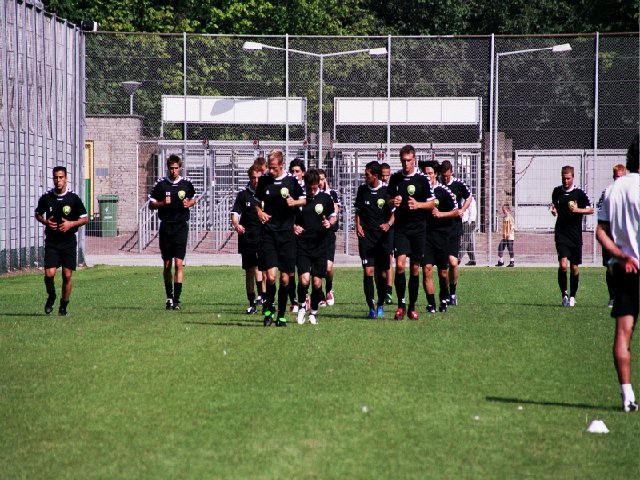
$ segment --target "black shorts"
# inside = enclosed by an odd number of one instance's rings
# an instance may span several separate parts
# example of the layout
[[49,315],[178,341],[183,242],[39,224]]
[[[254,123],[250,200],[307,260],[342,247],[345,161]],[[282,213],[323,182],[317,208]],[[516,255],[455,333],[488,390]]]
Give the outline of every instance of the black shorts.
[[564,241],[556,241],[556,248],[558,256],[558,260],[561,260],[563,258],[567,258],[571,264],[578,265],[582,264],[582,245],[580,244],[571,243]]
[[461,244],[462,236],[459,232],[455,231],[456,233],[450,232],[448,240],[448,255],[458,258],[460,253]]
[[637,273],[626,273],[620,265],[616,264],[613,266],[614,294],[614,304],[610,315],[615,318],[626,315],[630,315],[637,319],[639,313],[640,291],[640,285],[639,281],[640,275]]
[[242,265],[242,269],[247,270],[258,266],[259,262],[258,261],[258,255],[257,251],[252,253],[241,253]]
[[336,244],[336,232],[332,231],[328,231],[327,242],[327,252],[326,256],[328,261],[334,262],[335,258]]
[[365,231],[365,238],[358,238],[359,254],[364,268],[372,266],[383,271],[390,269],[390,255],[392,250],[391,245],[391,234],[370,235]]
[[327,248],[325,240],[319,243],[312,242],[308,243],[302,239],[298,239],[296,257],[296,266],[299,275],[310,272],[313,277],[324,278],[326,277],[327,269]]
[[76,270],[77,262],[77,242],[74,234],[73,240],[58,244],[46,241],[45,243],[44,260],[44,269],[63,267],[72,270]]
[[424,251],[425,238],[426,234],[426,224],[424,229],[413,229],[409,230],[396,227],[394,234],[394,251],[396,258],[402,255],[406,255],[410,257],[412,262],[416,262],[421,263]]
[[166,261],[175,258],[184,260],[186,253],[186,249],[189,229],[187,222],[175,223],[169,223],[161,222],[159,233],[159,242],[162,259]]
[[274,231],[270,229],[263,228],[258,256],[259,262],[258,264],[261,271],[265,271],[270,269],[276,267],[282,272],[289,273],[294,272],[295,268],[296,248],[296,242],[295,235],[292,229],[283,231]]
[[253,235],[249,236],[246,234],[238,236],[238,253],[243,254],[257,254],[259,250],[259,246],[260,240],[259,236]]
[[424,254],[421,264],[422,266],[429,265],[436,265],[438,269],[447,269],[449,266],[449,252],[450,238],[448,232],[430,231],[432,232],[427,232]]

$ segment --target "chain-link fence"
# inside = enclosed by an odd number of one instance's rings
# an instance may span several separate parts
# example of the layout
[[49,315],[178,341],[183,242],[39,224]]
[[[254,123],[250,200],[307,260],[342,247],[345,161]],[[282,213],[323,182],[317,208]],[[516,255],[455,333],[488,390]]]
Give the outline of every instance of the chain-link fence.
[[[244,184],[250,160],[276,147],[288,151],[288,160],[300,156],[311,166],[323,166],[343,200],[343,219],[338,247],[341,252],[356,254],[353,232],[353,196],[367,160],[378,159],[399,168],[398,148],[407,142],[417,146],[420,158],[450,159],[476,196],[478,215],[474,238],[477,263],[493,263],[499,236],[501,204],[512,205],[517,221],[516,256],[534,264],[556,261],[547,206],[552,186],[560,183],[560,166],[571,163],[579,174],[575,179],[595,201],[610,178],[610,166],[623,160],[625,149],[638,128],[638,36],[634,34],[509,37],[321,37],[265,36],[261,37],[90,32],[70,39],[60,33],[53,43],[63,50],[47,63],[30,61],[51,57],[55,49],[40,39],[34,52],[21,56],[21,45],[30,45],[31,31],[37,36],[52,30],[50,22],[72,31],[65,23],[24,20],[24,28],[16,27],[11,19],[32,8],[4,2],[2,63],[28,73],[22,77],[4,68],[1,116],[2,150],[7,166],[20,150],[44,171],[55,163],[70,165],[76,189],[86,189],[86,202],[93,218],[86,231],[88,254],[152,253],[157,251],[157,221],[146,212],[145,197],[164,170],[164,159],[171,152],[185,157],[185,172],[197,183],[201,205],[195,217],[191,253],[235,252],[236,240],[229,226],[227,207]],[[19,178],[42,178],[38,191],[44,190],[48,175],[27,175],[29,161],[14,162],[16,172],[3,187],[1,213],[3,238],[17,242],[14,251],[27,244],[42,245],[38,229],[20,230],[19,223],[31,222],[32,206],[22,199],[20,209],[7,207],[10,198],[17,197]],[[267,120],[259,102],[248,110],[240,104],[260,99],[302,101],[302,120]],[[190,106],[178,120],[166,115],[163,100],[170,96],[187,101],[220,99],[210,110],[195,113]],[[26,119],[15,129],[20,103],[38,97],[40,106],[27,109],[38,117],[30,134],[45,138],[28,149],[10,145],[25,145]],[[104,194],[118,195],[119,209],[114,229],[107,229],[99,207]],[[592,216],[585,223],[585,262],[598,262]],[[342,121],[337,102],[369,98],[370,106],[350,107],[358,122]],[[459,117],[447,107],[448,100],[472,100],[478,108]],[[73,103],[86,91],[86,135],[70,136],[82,131],[82,104]],[[87,142],[84,162],[71,145],[82,136]],[[85,41],[85,74],[77,55]],[[568,43],[572,51],[553,51],[551,47]],[[443,100],[441,111],[426,101]]]
[[[43,264],[43,228],[34,218],[34,211],[39,197],[51,186],[52,168],[57,165],[66,166],[69,176],[69,186],[81,195],[84,189],[82,130],[84,114],[84,79],[82,55],[84,37],[74,26],[60,20],[25,2],[0,1],[0,272]],[[81,235],[79,253],[80,261],[83,261],[83,243]]]

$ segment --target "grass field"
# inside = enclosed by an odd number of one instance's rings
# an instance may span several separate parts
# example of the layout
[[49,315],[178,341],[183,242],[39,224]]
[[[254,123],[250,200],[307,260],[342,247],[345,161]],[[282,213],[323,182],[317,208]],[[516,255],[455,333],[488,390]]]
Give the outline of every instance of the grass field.
[[[509,269],[479,268],[462,270],[459,288],[460,305],[443,314],[426,317],[421,293],[419,322],[389,320],[365,320],[360,269],[337,268],[335,287],[337,305],[322,309],[318,325],[262,328],[261,317],[243,315],[246,302],[240,268],[189,267],[186,272],[182,312],[165,311],[160,268],[96,267],[76,272],[69,317],[45,316],[41,310],[45,299],[41,273],[0,277],[0,478],[104,478],[347,479],[468,478],[639,478],[640,456],[637,451],[640,415],[619,412],[620,396],[610,353],[613,332],[602,268],[583,268],[577,307],[561,309],[554,268]],[[605,435],[585,432],[592,419],[603,419],[611,432]]]

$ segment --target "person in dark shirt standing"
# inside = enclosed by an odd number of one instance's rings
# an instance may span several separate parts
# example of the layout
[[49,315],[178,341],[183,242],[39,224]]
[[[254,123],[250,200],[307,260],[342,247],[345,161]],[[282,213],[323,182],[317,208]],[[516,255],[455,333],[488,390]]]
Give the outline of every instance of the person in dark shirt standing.
[[[400,149],[402,169],[391,176],[387,191],[389,205],[395,207],[394,250],[396,258],[395,286],[398,299],[398,307],[394,316],[395,320],[403,320],[406,311],[411,320],[418,320],[418,314],[415,308],[415,304],[418,296],[420,267],[424,250],[426,227],[426,210],[433,208],[434,200],[428,178],[417,169],[414,146],[406,145]],[[406,283],[405,272],[407,255],[410,259],[409,307],[407,312],[405,299]]]
[[[368,319],[383,318],[387,291],[387,282],[386,275],[389,269],[392,246],[391,229],[394,218],[387,200],[387,187],[379,180],[382,174],[380,164],[373,160],[365,166],[365,183],[358,188],[355,203],[355,221],[358,240],[359,252],[363,268],[363,283],[365,298],[369,310]],[[374,297],[374,276],[378,294],[377,301],[377,309]]]
[[[574,185],[574,166],[563,166],[561,171],[562,185],[555,187],[552,194],[551,214],[557,217],[554,231],[555,241],[559,264],[558,273],[558,283],[562,296],[562,306],[569,307],[575,306],[575,297],[577,293],[579,281],[579,266],[582,262],[582,224],[584,215],[589,215],[595,213],[589,198],[585,192]],[[571,271],[570,278],[570,290],[567,294],[567,273],[569,262]]]
[[[255,197],[255,193],[261,173],[258,166],[254,164],[248,169],[249,183],[245,189],[238,193],[231,211],[231,221],[238,236],[238,251],[241,255],[242,267],[245,271],[245,284],[247,297],[249,304],[246,310],[247,315],[257,313],[257,307],[262,299],[262,273],[258,268],[258,253],[260,238],[261,223],[256,211],[257,201]],[[256,286],[258,290],[258,295],[256,299]]]
[[336,215],[336,222],[331,225],[327,240],[327,262],[326,285],[326,305],[332,306],[335,302],[334,292],[333,291],[334,266],[336,247],[336,236],[339,226],[340,205],[341,205],[339,194],[337,191],[331,188],[327,179],[325,170],[319,168],[320,182],[319,187],[321,191],[325,192],[330,195],[333,201]]
[[[166,301],[166,309],[180,310],[181,306],[180,300],[183,283],[183,264],[185,256],[189,229],[190,209],[196,203],[194,187],[189,179],[181,176],[182,160],[178,155],[171,155],[167,160],[168,176],[159,179],[153,188],[149,196],[149,209],[158,211],[158,215],[160,220],[159,241],[163,266],[163,276],[165,285]],[[172,276],[172,263],[175,263],[175,272]]]
[[309,169],[304,176],[306,192],[306,204],[296,209],[296,218],[294,226],[294,231],[297,238],[296,266],[298,271],[299,279],[297,291],[299,310],[297,314],[297,324],[304,324],[306,320],[306,298],[310,282],[312,281],[312,292],[310,298],[309,322],[313,325],[317,325],[318,307],[323,297],[322,286],[322,280],[327,274],[327,251],[328,236],[332,226],[337,220],[333,200],[330,195],[319,190],[320,176],[317,169]]
[[[267,278],[264,318],[264,325],[269,326],[275,322],[276,326],[283,327],[287,326],[285,315],[289,285],[289,274],[295,270],[296,244],[293,228],[295,216],[295,207],[304,206],[306,202],[305,195],[300,185],[294,176],[287,174],[284,169],[284,158],[281,150],[273,150],[268,157],[268,165],[269,175],[264,175],[259,178],[256,194],[256,198],[259,202],[256,208],[259,217],[262,224],[259,254],[259,269],[266,272]],[[277,319],[275,309],[276,279],[277,270],[280,270],[280,287],[278,293],[278,300]]]
[[449,299],[448,276],[450,243],[454,237],[450,232],[455,226],[455,219],[460,218],[457,211],[458,207],[455,197],[451,190],[437,181],[437,175],[439,167],[438,163],[432,160],[424,163],[420,168],[429,179],[435,199],[435,207],[427,213],[426,226],[426,237],[424,257],[422,262],[423,274],[423,284],[427,300],[427,313],[435,313],[435,287],[432,276],[433,265],[437,267],[439,283],[440,312],[447,312]]
[[449,266],[449,282],[450,298],[449,303],[454,306],[458,304],[457,289],[458,278],[459,276],[458,268],[461,244],[463,233],[463,226],[462,219],[472,202],[472,197],[471,192],[465,182],[461,179],[453,176],[453,166],[449,160],[444,160],[440,167],[441,172],[442,184],[448,187],[455,197],[458,209],[458,218],[454,218],[453,226],[451,230],[451,234]]
[[35,212],[35,219],[45,227],[44,281],[48,297],[44,306],[44,310],[47,315],[51,313],[56,299],[55,276],[58,267],[62,268],[62,293],[58,314],[65,317],[72,289],[72,274],[77,265],[77,244],[76,233],[79,227],[85,225],[88,220],[86,209],[79,197],[67,188],[67,169],[62,166],[55,166],[52,171],[54,188],[40,197]]

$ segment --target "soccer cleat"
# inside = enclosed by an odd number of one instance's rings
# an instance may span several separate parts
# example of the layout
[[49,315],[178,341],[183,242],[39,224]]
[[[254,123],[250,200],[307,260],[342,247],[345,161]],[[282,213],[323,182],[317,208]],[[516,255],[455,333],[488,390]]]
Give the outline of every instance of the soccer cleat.
[[498,267],[502,267],[504,266],[504,262],[502,260],[498,260],[498,263],[494,266]]
[[298,313],[299,309],[299,307],[297,303],[293,303],[290,307],[290,311],[293,313]]
[[439,309],[440,312],[446,312],[448,308],[448,305],[446,301],[442,301],[440,304]]
[[614,304],[614,300],[612,299],[610,300],[609,300],[608,304],[608,308],[613,308]]
[[306,310],[305,308],[301,308],[298,310],[297,317],[297,322],[299,325],[303,325],[305,323],[306,319]]
[[49,315],[53,310],[54,302],[55,304],[56,296],[54,295],[49,295],[45,304],[44,309],[45,314]]
[[468,261],[466,264],[466,266],[476,266],[476,261]]
[[385,304],[389,305],[393,302],[391,293],[387,293],[385,297]]
[[569,297],[566,295],[565,294],[562,298],[562,306],[564,307],[568,307],[569,305]]
[[267,310],[266,310],[264,314],[264,316],[263,323],[265,327],[268,327],[272,325],[274,321],[274,315],[271,311]]
[[569,300],[569,307],[573,307],[577,304],[576,303],[575,297],[570,297]]
[[311,312],[309,315],[309,322],[313,325],[317,325],[317,312]]
[[405,312],[403,308],[398,308],[395,313],[394,318],[394,320],[403,320],[404,316],[405,316]]
[[275,322],[275,326],[278,327],[287,327],[287,322],[286,318],[282,317],[279,317]]
[[515,267],[515,262],[511,261],[507,266],[508,267]]
[[323,301],[320,301],[318,305],[320,306],[318,307],[325,307],[327,306],[327,302],[325,300],[321,300]]
[[634,401],[626,402],[623,401],[623,411],[626,413],[632,412],[636,412],[640,409],[639,408],[638,404]]
[[374,309],[370,309],[368,314],[366,318],[369,319],[373,319],[377,318],[376,310]]
[[256,305],[252,304],[248,306],[246,310],[246,314],[251,315],[251,314],[255,314],[257,311]]
[[61,316],[65,316],[67,315],[67,311],[66,306],[60,305],[58,312],[58,315]]
[[175,299],[174,298],[172,309],[175,310],[181,310],[181,303],[179,300]]
[[419,319],[418,312],[414,310],[409,310],[408,314],[408,318],[411,320],[415,320],[416,321]]
[[333,306],[335,302],[333,291],[329,291],[326,296],[326,304],[329,306]]
[[380,305],[377,307],[377,311],[376,313],[377,317],[384,317],[384,309],[382,305]]
[[454,294],[452,295],[450,295],[449,304],[452,306],[457,306],[458,304],[457,296]]
[[428,305],[426,309],[427,313],[430,314],[435,314],[436,312],[436,307],[433,305]]
[[171,298],[167,298],[166,301],[165,306],[166,310],[171,310],[173,307],[173,299]]

